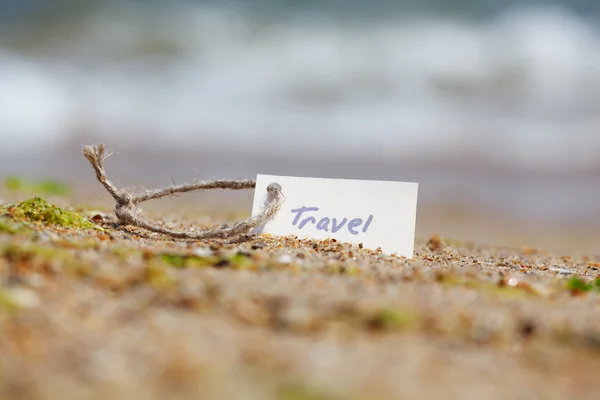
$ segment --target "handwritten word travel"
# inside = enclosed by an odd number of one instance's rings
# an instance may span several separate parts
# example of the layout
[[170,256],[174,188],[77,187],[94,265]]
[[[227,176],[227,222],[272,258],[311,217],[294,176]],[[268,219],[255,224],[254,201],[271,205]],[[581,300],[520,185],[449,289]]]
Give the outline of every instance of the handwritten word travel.
[[348,221],[348,218],[344,218],[340,220],[336,218],[330,218],[325,216],[318,219],[314,216],[306,216],[306,214],[319,211],[319,207],[309,207],[303,206],[296,209],[292,209],[291,212],[295,215],[292,224],[301,230],[309,223],[316,225],[316,229],[325,231],[335,233],[346,227],[350,234],[357,235],[360,233],[366,233],[370,226],[373,220],[373,215],[369,215],[365,222],[362,218],[354,218]]

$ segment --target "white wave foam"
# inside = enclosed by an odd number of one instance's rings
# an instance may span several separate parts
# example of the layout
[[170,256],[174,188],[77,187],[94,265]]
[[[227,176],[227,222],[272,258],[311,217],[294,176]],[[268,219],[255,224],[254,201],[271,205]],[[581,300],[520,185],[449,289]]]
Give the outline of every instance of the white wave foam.
[[323,19],[308,21],[266,24],[226,10],[191,5],[163,10],[159,16],[142,14],[139,9],[118,9],[93,17],[66,41],[48,47],[45,54],[0,52],[0,130],[6,144],[0,152],[21,150],[31,143],[44,147],[67,135],[72,127],[83,126],[107,140],[146,140],[150,143],[191,146],[206,142],[233,146],[270,146],[288,154],[307,149],[315,154],[369,152],[375,157],[436,157],[475,152],[492,161],[534,168],[583,168],[595,163],[600,146],[600,38],[594,25],[561,9],[515,9],[488,24],[438,19],[399,20],[361,25]]

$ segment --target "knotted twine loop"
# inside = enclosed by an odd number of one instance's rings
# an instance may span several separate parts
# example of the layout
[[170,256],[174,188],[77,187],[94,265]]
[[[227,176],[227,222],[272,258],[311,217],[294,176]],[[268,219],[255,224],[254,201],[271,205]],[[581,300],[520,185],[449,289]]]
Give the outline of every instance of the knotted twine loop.
[[283,196],[280,185],[272,183],[267,188],[268,196],[266,205],[262,213],[236,223],[232,227],[224,226],[198,232],[187,232],[170,230],[152,224],[142,218],[142,212],[138,204],[147,200],[157,199],[179,193],[183,193],[197,190],[220,189],[227,189],[238,190],[255,188],[256,184],[255,180],[223,180],[195,181],[189,184],[175,185],[164,189],[148,190],[141,194],[135,195],[124,189],[117,189],[113,183],[107,178],[104,168],[104,162],[112,153],[106,153],[106,145],[101,144],[97,145],[87,145],[83,147],[83,153],[95,170],[97,178],[116,201],[115,213],[120,224],[136,226],[154,232],[166,235],[173,238],[199,240],[219,238],[228,238],[248,234],[251,229],[263,225],[273,218],[283,203]]

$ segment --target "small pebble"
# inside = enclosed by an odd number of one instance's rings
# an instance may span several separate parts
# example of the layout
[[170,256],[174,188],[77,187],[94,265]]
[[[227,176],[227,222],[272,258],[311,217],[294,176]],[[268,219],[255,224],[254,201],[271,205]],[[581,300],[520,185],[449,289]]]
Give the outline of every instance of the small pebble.
[[552,267],[548,269],[551,271],[556,272],[560,274],[567,275],[572,274],[573,272],[567,269],[562,268],[558,268]]
[[277,259],[278,262],[284,264],[290,264],[293,260],[293,258],[288,254],[284,254],[280,256]]
[[213,251],[209,248],[203,247],[198,247],[200,248],[196,248],[193,252],[194,255],[201,257],[209,257],[213,255]]
[[519,280],[518,279],[513,277],[514,278],[510,278],[507,283],[508,285],[509,286],[514,287],[518,285],[519,284]]

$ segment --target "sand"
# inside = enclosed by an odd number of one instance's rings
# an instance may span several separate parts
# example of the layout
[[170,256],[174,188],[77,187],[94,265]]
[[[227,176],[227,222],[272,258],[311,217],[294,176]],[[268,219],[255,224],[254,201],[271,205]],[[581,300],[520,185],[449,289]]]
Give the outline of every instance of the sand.
[[[1,222],[14,228],[0,234],[0,398],[21,399],[165,399],[287,399],[291,400],[435,398],[456,399],[529,399],[598,398],[600,390],[597,373],[600,367],[600,291],[595,285],[600,263],[594,256],[560,254],[525,246],[493,246],[442,237],[419,237],[413,259],[409,260],[331,240],[317,241],[267,235],[201,242],[176,241],[135,228],[117,225],[108,204],[103,209],[75,208],[81,215],[94,221],[100,229],[77,230],[3,216]],[[169,228],[206,227],[223,222],[224,215],[162,211],[151,214]]]

